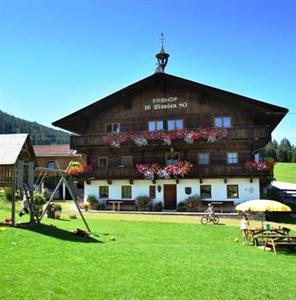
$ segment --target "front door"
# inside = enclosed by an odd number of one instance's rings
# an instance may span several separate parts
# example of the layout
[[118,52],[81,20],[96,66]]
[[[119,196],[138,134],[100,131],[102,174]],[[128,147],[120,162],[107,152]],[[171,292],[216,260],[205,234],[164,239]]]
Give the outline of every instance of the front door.
[[176,209],[176,199],[177,201],[176,192],[176,184],[165,184],[164,187],[164,209]]

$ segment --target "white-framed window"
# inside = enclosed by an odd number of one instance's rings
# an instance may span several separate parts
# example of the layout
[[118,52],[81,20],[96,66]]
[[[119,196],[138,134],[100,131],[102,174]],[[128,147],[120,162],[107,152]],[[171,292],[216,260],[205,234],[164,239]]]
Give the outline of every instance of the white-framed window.
[[214,120],[214,127],[221,128],[230,128],[232,126],[231,123],[231,117],[216,117]]
[[107,167],[108,165],[108,157],[104,156],[100,156],[102,157],[98,157],[97,161],[98,165],[98,167]]
[[100,199],[109,198],[109,186],[99,186],[99,197]]
[[237,185],[227,185],[227,197],[228,199],[232,199],[239,198],[239,186]]
[[238,162],[238,153],[236,152],[228,152],[227,155],[227,163],[230,164],[237,164]]
[[199,153],[198,156],[198,164],[201,165],[208,165],[210,160],[210,156],[209,153]]
[[120,131],[120,123],[106,123],[105,125],[105,129],[106,133],[119,133]]
[[132,197],[132,187],[130,186],[122,186],[121,189],[121,198],[124,199],[131,199]]
[[255,162],[259,162],[260,160],[260,153],[255,153],[254,158]]
[[47,166],[48,169],[55,169],[55,162],[53,161],[48,161]]
[[167,122],[167,126],[169,131],[172,130],[176,130],[185,128],[184,127],[184,121],[181,119],[177,119],[175,120],[168,120]]
[[169,165],[178,163],[180,160],[180,153],[178,152],[170,152],[166,153],[166,165]]
[[159,131],[164,129],[164,124],[163,120],[158,120],[154,121],[149,121],[148,124],[148,131],[152,132],[155,131]]
[[211,185],[200,185],[200,197],[203,199],[211,199],[212,197],[212,192]]
[[121,165],[125,167],[132,167],[133,163],[133,159],[132,156],[122,156],[121,159]]

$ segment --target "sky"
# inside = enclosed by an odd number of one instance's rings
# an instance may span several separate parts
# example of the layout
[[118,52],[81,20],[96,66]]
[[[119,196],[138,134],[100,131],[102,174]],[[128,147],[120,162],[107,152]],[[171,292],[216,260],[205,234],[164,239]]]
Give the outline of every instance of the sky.
[[252,98],[288,108],[289,113],[274,131],[272,136],[279,141],[286,136],[296,146],[296,17],[296,1],[292,0],[160,0],[10,0],[0,0],[0,110],[16,116],[48,126],[53,122],[120,89],[154,73],[156,66],[155,54],[160,50],[160,33],[163,32],[165,37],[164,46],[170,57],[166,73],[181,77]]

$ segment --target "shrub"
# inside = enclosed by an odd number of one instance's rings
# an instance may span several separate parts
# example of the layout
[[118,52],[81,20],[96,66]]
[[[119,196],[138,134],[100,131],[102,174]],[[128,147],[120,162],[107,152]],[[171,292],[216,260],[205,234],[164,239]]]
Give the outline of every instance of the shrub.
[[98,210],[102,210],[106,209],[106,202],[103,200],[98,200],[97,203],[97,208]]
[[87,201],[89,204],[89,208],[93,209],[97,209],[98,202],[98,198],[97,200],[96,196],[92,195],[90,195],[87,197]]
[[191,196],[187,198],[183,201],[180,201],[177,206],[177,211],[180,212],[197,212],[199,207],[200,207],[201,201],[201,200],[200,196],[196,194],[196,195]]
[[153,211],[158,212],[162,211],[163,207],[163,205],[161,201],[154,201],[153,204]]
[[51,202],[48,207],[47,212],[47,216],[48,218],[59,219],[60,217],[60,213],[61,215],[62,208],[60,204],[57,204],[53,202]]
[[33,198],[35,206],[40,207],[42,207],[46,202],[46,200],[43,194],[41,193],[36,192],[36,194],[35,192],[33,197],[35,198]]
[[197,212],[199,207],[200,207],[201,201],[201,200],[200,196],[196,194],[196,195],[191,196],[186,199],[185,200],[185,201],[187,205],[187,211],[193,212]]
[[12,201],[13,196],[13,192],[11,187],[5,187],[4,190],[4,194],[5,200],[10,201]]
[[178,201],[177,207],[177,211],[180,212],[186,212],[187,210],[187,203],[186,205],[185,201],[180,201],[179,203]]
[[148,196],[142,195],[144,196],[139,196],[136,198],[135,205],[137,210],[144,211],[151,211],[153,207],[153,200]]

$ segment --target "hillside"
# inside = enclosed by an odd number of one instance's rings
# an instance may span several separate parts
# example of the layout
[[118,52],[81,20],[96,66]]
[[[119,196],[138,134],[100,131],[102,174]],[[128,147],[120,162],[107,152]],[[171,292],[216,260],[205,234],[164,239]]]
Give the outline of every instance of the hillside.
[[274,172],[274,177],[275,177],[277,181],[281,181],[293,183],[296,183],[296,163],[278,163],[275,165]]
[[69,144],[69,134],[63,131],[50,128],[37,123],[38,122],[32,122],[24,120],[20,118],[15,117],[4,112],[0,111],[0,134],[17,133],[29,133],[33,144]]

